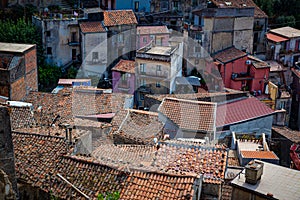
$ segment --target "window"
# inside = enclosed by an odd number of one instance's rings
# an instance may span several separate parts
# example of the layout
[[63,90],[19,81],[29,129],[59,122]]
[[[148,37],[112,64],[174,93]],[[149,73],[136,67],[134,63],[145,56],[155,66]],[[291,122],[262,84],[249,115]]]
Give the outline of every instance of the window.
[[140,100],[144,100],[144,94],[140,93]]
[[153,40],[155,39],[155,35],[150,35],[150,39]]
[[49,37],[51,36],[51,32],[50,31],[46,31],[46,36]]
[[160,82],[156,82],[156,87],[159,88],[161,87]]
[[127,81],[127,74],[123,73],[121,75],[121,80],[123,81]]
[[145,86],[146,84],[146,80],[144,79],[140,79],[140,86]]
[[134,4],[134,8],[135,12],[138,12],[139,10],[139,1],[135,1]]
[[145,65],[146,64],[142,63],[140,65],[140,73],[145,73]]
[[201,51],[201,47],[197,46],[195,48],[195,52],[200,52]]
[[118,33],[118,41],[119,43],[123,43],[124,41],[124,36],[121,32],[119,35]]
[[143,37],[143,43],[147,43],[147,37]]
[[201,40],[202,38],[202,37],[201,33],[196,33],[195,38],[197,40]]
[[160,10],[163,11],[167,11],[169,8],[169,4],[168,0],[162,0],[160,3]]
[[178,1],[174,1],[173,4],[173,9],[178,10],[179,4],[179,2]]
[[157,38],[156,41],[156,45],[161,46],[162,46],[162,38]]
[[92,60],[98,60],[98,52],[92,52]]
[[157,65],[156,67],[156,71],[161,71],[161,65]]
[[71,38],[71,42],[76,42],[77,40],[76,36],[76,32],[72,32]]
[[280,103],[280,109],[285,109],[285,102],[283,101],[281,102]]
[[47,47],[47,55],[52,55],[52,47]]
[[199,59],[195,59],[195,65],[199,64]]

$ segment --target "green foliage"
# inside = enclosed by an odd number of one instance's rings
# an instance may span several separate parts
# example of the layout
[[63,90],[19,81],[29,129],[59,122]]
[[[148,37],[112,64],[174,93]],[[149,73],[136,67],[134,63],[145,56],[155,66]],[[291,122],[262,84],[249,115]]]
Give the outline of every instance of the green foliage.
[[37,49],[38,65],[42,64],[44,60],[43,54],[42,41],[41,36],[38,31],[36,27],[29,22],[27,22],[23,19],[19,18],[15,23],[14,21],[10,19],[6,20],[0,20],[0,42],[17,43],[31,44],[35,44],[37,45]]
[[77,75],[78,71],[75,67],[72,66],[72,67],[68,69],[67,74],[67,78],[71,79],[75,79]]
[[57,83],[59,79],[62,75],[62,72],[60,68],[56,66],[47,65],[43,65],[38,68],[39,82],[40,90],[45,91],[46,91],[53,88]]
[[300,29],[300,16],[299,12],[300,8],[300,0],[254,0],[254,1],[269,17],[270,18],[269,23],[271,26],[271,28],[274,28],[286,26],[291,26]]
[[119,200],[120,198],[120,192],[116,191],[118,192],[108,193],[107,191],[106,195],[100,194],[98,195],[97,199],[100,200]]

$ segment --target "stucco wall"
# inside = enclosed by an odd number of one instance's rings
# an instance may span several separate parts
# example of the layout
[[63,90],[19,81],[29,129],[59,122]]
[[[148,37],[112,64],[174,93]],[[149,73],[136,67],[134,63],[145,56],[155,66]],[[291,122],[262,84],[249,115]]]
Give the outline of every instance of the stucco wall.
[[263,117],[262,118],[256,119],[249,121],[230,126],[230,130],[231,132],[240,133],[251,133],[255,132],[258,135],[262,135],[260,134],[265,133],[266,135],[266,137],[270,138],[271,134],[272,124],[273,119],[273,115],[269,116]]
[[233,36],[232,32],[221,32],[213,34],[211,43],[212,43],[211,53],[215,53],[216,52],[224,49],[228,47],[231,47],[233,43]]
[[[251,29],[249,30],[240,30],[234,31],[234,38],[233,45],[237,48],[241,50],[246,50],[246,52],[251,53],[253,52],[253,30]],[[251,26],[252,28],[252,25]]]

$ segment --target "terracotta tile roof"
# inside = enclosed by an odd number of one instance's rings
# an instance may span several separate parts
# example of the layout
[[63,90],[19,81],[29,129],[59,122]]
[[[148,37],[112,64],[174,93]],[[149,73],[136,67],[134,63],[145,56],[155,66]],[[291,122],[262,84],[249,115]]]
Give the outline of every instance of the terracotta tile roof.
[[186,146],[180,145],[165,144],[161,144],[158,149],[154,165],[159,169],[165,172],[170,173],[177,173],[181,174],[190,173],[203,174],[203,180],[205,183],[220,184],[224,180],[225,170],[226,168],[227,152],[225,149],[205,147]]
[[[113,193],[111,192],[120,191],[120,198],[125,200],[140,199],[154,199],[159,198],[166,199],[164,198],[175,199],[191,199],[195,192],[193,188],[196,177],[194,176],[181,176],[147,172],[147,173],[138,171],[128,172],[120,171],[99,163],[73,156],[63,156],[57,166],[57,172],[92,199],[96,199],[98,194]],[[81,199],[82,195],[77,192],[56,176],[55,179],[49,188],[51,188],[54,195],[64,198]]]
[[72,106],[73,115],[77,116],[88,115],[97,114],[114,113],[124,108],[125,104],[125,100],[132,97],[132,95],[117,93],[106,93],[101,90],[93,90],[85,89],[78,87],[77,89],[77,87],[73,89],[72,98]]
[[210,101],[214,99],[220,99],[221,101],[225,101],[226,99],[227,94],[228,96],[238,94],[245,94],[245,92],[239,91],[230,91],[228,92],[203,92],[199,93],[183,94],[156,94],[152,95],[148,94],[145,96],[148,97],[155,99],[159,101],[162,101],[164,98],[169,97],[181,99],[193,100],[204,101]]
[[[59,159],[59,162],[56,168],[56,173],[60,174],[85,194],[92,199],[96,199],[99,193],[104,194],[107,192],[111,193],[117,191],[122,191],[122,187],[123,188],[128,176],[127,174],[121,171],[116,170],[107,166],[98,164],[93,162],[92,160],[79,158],[74,156],[70,157],[64,156]],[[70,198],[73,199],[81,199],[83,196],[73,189],[61,179],[54,174],[54,181],[51,183],[49,180],[45,185],[49,185],[48,190],[52,190],[54,195],[64,199]]]
[[116,143],[135,144],[152,144],[154,138],[160,139],[162,136],[163,123],[158,120],[158,114],[153,112],[128,109],[126,115],[122,112],[116,114],[121,114],[123,119],[121,123],[117,128],[115,127],[113,134]]
[[105,28],[102,26],[101,22],[81,22],[79,25],[82,32],[85,33],[93,33],[102,32],[106,32]]
[[19,128],[30,127],[35,125],[36,123],[35,121],[33,112],[30,107],[20,107],[10,106],[10,118],[12,131]]
[[52,123],[55,118],[58,118],[56,124],[62,123],[66,122],[71,124],[76,125],[75,116],[79,116],[96,114],[105,113],[112,113],[124,108],[126,98],[132,97],[132,95],[122,94],[118,94],[106,93],[102,90],[92,90],[87,88],[75,87],[77,88],[63,90],[56,94],[37,92],[30,92],[26,99],[26,102],[32,103],[34,107],[34,115],[36,120],[39,125],[48,125]]
[[234,47],[230,47],[217,53],[213,55],[213,58],[225,64],[227,63],[246,56],[248,55],[244,52]]
[[270,33],[267,33],[266,35],[267,39],[275,42],[281,42],[289,40],[288,38],[281,37],[281,36]]
[[300,143],[300,131],[292,130],[287,127],[281,127],[273,126],[272,128],[272,132],[275,132],[283,136],[291,141],[291,142],[296,143]]
[[167,26],[138,26],[137,29],[137,34],[145,35],[148,34],[170,34],[169,30],[168,30]]
[[241,151],[241,154],[243,158],[247,158],[264,159],[274,159],[278,160],[279,159],[273,151]]
[[119,169],[123,169],[128,168],[128,169],[145,170],[152,172],[159,172],[168,174],[187,175],[198,175],[203,174],[205,184],[206,183],[219,184],[224,180],[227,156],[227,152],[226,149],[185,143],[186,144],[160,143],[158,148],[149,146],[139,145],[105,145],[98,147],[98,149],[93,152],[92,156],[100,162]]
[[151,166],[155,158],[156,151],[157,151],[156,147],[147,145],[121,145],[103,144],[93,151],[92,156],[94,158],[102,163],[118,168],[130,167],[131,168],[147,170],[154,170]]
[[266,105],[257,99],[253,97],[249,97],[251,98],[248,98],[224,104],[219,104],[217,108],[217,112],[216,127],[220,127],[233,124],[238,123],[245,121],[250,120],[257,118],[274,114],[274,111]]
[[169,199],[180,200],[178,199],[185,200],[192,200],[195,192],[194,187],[195,177],[188,176],[184,177],[153,173],[149,173],[133,172],[131,176],[127,178],[127,182],[132,184],[127,184],[124,188],[121,193],[121,199]]
[[[224,0],[212,0],[212,1],[216,6],[221,7],[221,5],[224,5],[226,7],[245,8],[254,7],[254,17],[257,18],[265,18],[269,17],[265,14],[265,12],[260,9],[254,2],[253,0],[243,0],[242,2],[238,0],[232,0],[228,1]],[[226,2],[230,2],[230,5],[226,4]]]
[[131,10],[112,10],[108,11],[104,11],[104,25],[109,27],[110,26],[124,25],[137,24],[137,21],[134,12]]
[[13,141],[15,158],[16,174],[18,179],[25,181],[33,186],[38,187],[45,189],[50,189],[44,184],[47,179],[47,175],[55,173],[56,164],[58,164],[60,155],[65,154],[67,146],[63,137],[57,137],[35,134],[21,133],[13,132]]
[[214,131],[215,127],[215,114],[217,105],[214,103],[199,101],[195,101],[187,100],[172,98],[165,98],[157,110],[167,117],[180,128],[183,129],[195,131],[201,131],[203,132]]
[[130,73],[134,74],[135,72],[135,61],[125,60],[121,59],[112,69],[112,70],[117,71],[128,73]]

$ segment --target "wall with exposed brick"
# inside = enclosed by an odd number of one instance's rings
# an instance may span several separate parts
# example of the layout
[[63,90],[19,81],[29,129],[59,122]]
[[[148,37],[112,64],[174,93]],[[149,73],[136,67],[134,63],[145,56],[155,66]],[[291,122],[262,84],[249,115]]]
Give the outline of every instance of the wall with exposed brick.
[[33,49],[25,53],[25,59],[26,73],[30,72],[32,70],[36,70],[37,64],[36,49],[36,48]]
[[25,87],[26,91],[26,96],[29,92],[30,91],[38,91],[38,87],[37,74],[37,70],[33,70],[27,74],[26,75],[25,79],[26,89]]
[[9,111],[7,107],[0,106],[0,169],[2,169],[8,176],[9,181],[11,182],[13,187],[14,191],[17,191],[17,184],[15,172],[14,153],[13,147],[11,130],[10,126],[10,122]]
[[26,95],[26,91],[25,78],[23,77],[19,79],[13,83],[11,85],[10,98],[11,96],[10,100],[19,101],[23,99]]

